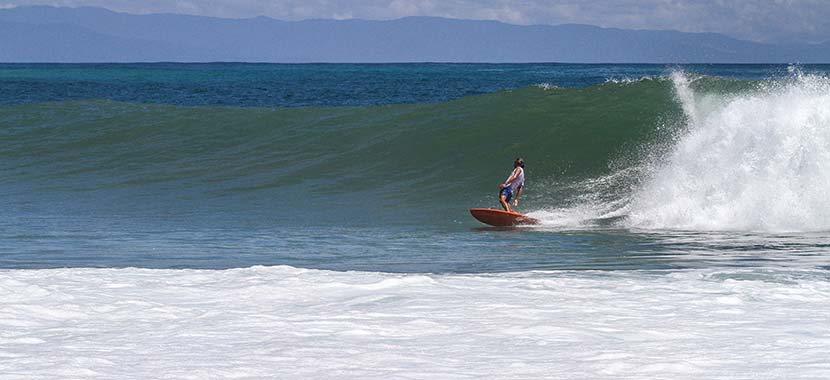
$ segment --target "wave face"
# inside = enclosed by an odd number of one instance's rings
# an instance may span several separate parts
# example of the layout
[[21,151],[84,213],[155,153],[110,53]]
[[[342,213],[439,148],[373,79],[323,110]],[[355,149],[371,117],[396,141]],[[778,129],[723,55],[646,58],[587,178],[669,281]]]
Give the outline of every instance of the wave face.
[[646,229],[801,231],[830,230],[830,208],[822,200],[830,188],[830,115],[830,79],[794,72],[783,79],[750,81],[689,74],[622,80],[581,88],[534,86],[445,102],[357,107],[262,108],[200,107],[84,100],[0,106],[0,139],[9,143],[0,146],[0,189],[11,211],[131,216],[150,215],[212,217],[229,213],[272,223],[457,223],[470,207],[496,207],[496,185],[508,175],[514,157],[523,156],[527,163],[528,189],[521,208],[553,227],[618,226]]
[[579,89],[544,89],[532,87],[443,103],[370,107],[305,108],[279,109],[200,107],[137,104],[98,100],[0,106],[1,139],[13,142],[0,147],[0,156],[5,164],[2,182],[6,193],[40,205],[44,200],[30,198],[57,194],[55,202],[66,208],[88,199],[79,209],[95,209],[109,205],[107,212],[130,212],[140,202],[141,209],[236,210],[283,210],[276,200],[290,203],[307,215],[326,207],[338,212],[379,203],[373,211],[382,213],[392,204],[396,209],[392,214],[401,214],[401,208],[415,210],[413,214],[434,220],[444,210],[492,203],[497,185],[511,171],[513,158],[524,155],[536,194],[528,199],[538,205],[570,195],[545,185],[562,178],[576,180],[596,177],[610,171],[607,162],[655,136],[655,124],[675,107],[669,82],[648,80],[632,84],[609,84]]

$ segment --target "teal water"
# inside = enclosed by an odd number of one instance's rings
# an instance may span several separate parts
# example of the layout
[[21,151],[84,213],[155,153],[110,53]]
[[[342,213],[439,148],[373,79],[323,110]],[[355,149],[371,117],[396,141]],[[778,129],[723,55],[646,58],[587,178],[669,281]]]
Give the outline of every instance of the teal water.
[[[544,269],[675,269],[731,266],[828,268],[826,237],[830,219],[817,194],[830,189],[823,172],[828,134],[827,67],[705,65],[684,67],[640,65],[350,65],[145,64],[139,65],[0,65],[0,231],[0,268],[106,267],[225,268],[281,264],[307,268],[401,272],[496,272]],[[528,187],[519,209],[545,221],[539,228],[495,229],[478,224],[466,211],[471,207],[496,207],[495,191],[518,155],[527,160]],[[762,197],[754,192],[761,184],[780,185]],[[673,194],[657,208],[648,202],[662,194]],[[682,153],[707,162],[695,168]],[[694,145],[711,131],[713,144]]]

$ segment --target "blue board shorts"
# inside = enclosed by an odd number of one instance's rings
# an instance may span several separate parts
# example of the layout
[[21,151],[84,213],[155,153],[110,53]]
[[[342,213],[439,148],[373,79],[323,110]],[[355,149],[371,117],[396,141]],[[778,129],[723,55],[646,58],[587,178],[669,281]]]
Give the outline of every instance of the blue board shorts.
[[513,196],[513,192],[511,191],[510,187],[509,187],[502,189],[500,192],[500,196],[503,195],[505,196],[505,200],[509,203],[511,200]]

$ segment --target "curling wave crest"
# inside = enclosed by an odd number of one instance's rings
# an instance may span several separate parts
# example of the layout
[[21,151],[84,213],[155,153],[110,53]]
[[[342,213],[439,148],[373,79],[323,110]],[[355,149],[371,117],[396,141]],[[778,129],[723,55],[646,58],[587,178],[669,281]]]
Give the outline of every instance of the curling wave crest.
[[687,121],[685,130],[668,156],[658,163],[653,174],[633,196],[628,208],[627,225],[636,227],[705,230],[805,231],[830,230],[830,203],[826,202],[830,189],[830,81],[827,77],[797,73],[787,80],[762,82],[754,90],[728,95],[696,93],[691,85],[694,80],[678,73],[673,76],[678,101],[682,102]]

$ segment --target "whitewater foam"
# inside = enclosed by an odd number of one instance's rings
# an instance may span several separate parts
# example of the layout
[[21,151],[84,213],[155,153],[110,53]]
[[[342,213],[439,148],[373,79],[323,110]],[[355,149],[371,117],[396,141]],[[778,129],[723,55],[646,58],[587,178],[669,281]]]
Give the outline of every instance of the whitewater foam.
[[651,80],[661,79],[661,77],[645,75],[640,77],[612,77],[606,78],[604,83],[609,84],[629,84],[647,81],[653,81]]
[[158,378],[183,379],[225,378],[382,379],[515,379],[519,378],[604,379],[756,379],[761,372],[766,379],[827,378],[830,372],[826,359],[830,354],[830,280],[824,271],[704,270],[673,272],[525,272],[491,275],[432,275],[318,271],[283,266],[225,270],[69,269],[0,271],[0,372],[2,379],[135,379]]
[[821,76],[799,74],[783,81],[770,81],[747,93],[717,96],[695,93],[689,79],[679,73],[672,76],[678,100],[682,104],[688,124],[670,155],[657,164],[658,168],[641,189],[633,195],[629,208],[628,225],[643,228],[709,230],[814,231],[830,230],[830,207],[825,198],[830,191],[830,79]]
[[542,82],[544,83],[540,83],[533,85],[536,87],[544,90],[548,90],[559,89],[560,87],[556,85],[546,82]]

